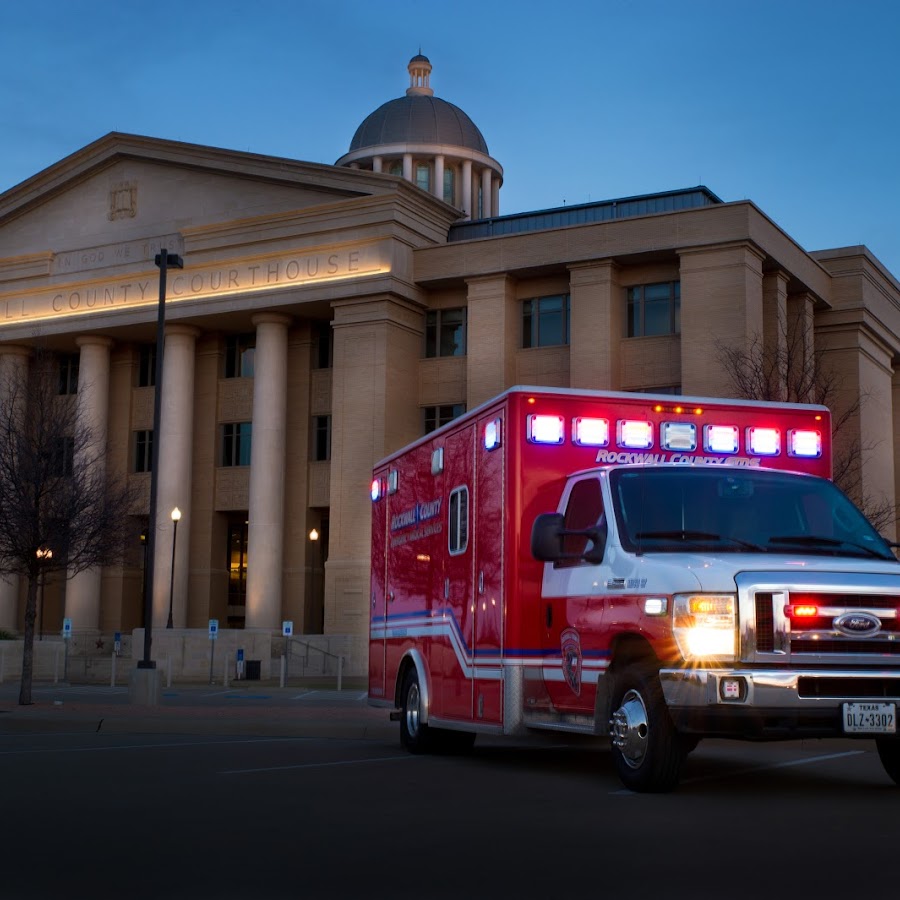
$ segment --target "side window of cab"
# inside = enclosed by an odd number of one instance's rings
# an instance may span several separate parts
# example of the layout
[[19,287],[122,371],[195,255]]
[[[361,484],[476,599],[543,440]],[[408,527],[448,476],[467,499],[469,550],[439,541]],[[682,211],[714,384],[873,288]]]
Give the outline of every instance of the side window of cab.
[[[600,481],[594,476],[576,482],[573,486],[564,512],[564,528],[568,531],[572,530],[577,531],[593,528],[602,522],[604,512]],[[569,567],[587,564],[582,556],[593,542],[587,535],[564,535],[562,542],[562,547],[565,557],[556,563],[556,568]]]

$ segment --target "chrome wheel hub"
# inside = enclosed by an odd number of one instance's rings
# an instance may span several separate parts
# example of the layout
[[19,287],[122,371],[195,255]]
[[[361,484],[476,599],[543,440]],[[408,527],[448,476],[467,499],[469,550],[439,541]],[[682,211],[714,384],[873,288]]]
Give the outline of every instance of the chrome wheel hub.
[[406,699],[405,716],[405,720],[407,732],[411,737],[415,737],[419,729],[419,718],[420,696],[418,684],[414,683],[409,688]]
[[620,707],[614,712],[610,721],[610,732],[612,744],[621,754],[626,764],[633,768],[638,768],[644,760],[647,750],[649,727],[647,709],[641,696],[636,690],[629,690],[622,699]]

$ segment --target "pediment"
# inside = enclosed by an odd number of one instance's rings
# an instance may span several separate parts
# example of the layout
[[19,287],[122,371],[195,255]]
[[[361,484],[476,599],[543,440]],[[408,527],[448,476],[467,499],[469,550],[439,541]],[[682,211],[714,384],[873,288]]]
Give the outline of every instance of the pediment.
[[236,220],[281,215],[396,191],[395,179],[356,170],[113,133],[68,157],[0,196],[0,258],[10,259],[49,254],[62,254],[110,245],[133,245],[196,228],[221,225]]

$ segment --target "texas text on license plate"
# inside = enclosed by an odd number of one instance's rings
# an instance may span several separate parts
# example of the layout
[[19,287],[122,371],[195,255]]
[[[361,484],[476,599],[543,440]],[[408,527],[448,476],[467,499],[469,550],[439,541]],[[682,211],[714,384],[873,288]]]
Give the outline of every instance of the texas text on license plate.
[[843,704],[843,729],[845,733],[896,734],[896,722],[897,718],[896,707],[894,703],[879,702],[855,702]]

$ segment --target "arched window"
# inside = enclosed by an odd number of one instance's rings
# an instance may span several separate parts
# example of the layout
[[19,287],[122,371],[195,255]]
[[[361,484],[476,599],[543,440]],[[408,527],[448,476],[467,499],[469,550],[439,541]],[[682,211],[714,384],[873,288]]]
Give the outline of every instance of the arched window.
[[418,187],[425,191],[430,191],[430,166],[426,163],[419,163],[416,167],[416,183]]

